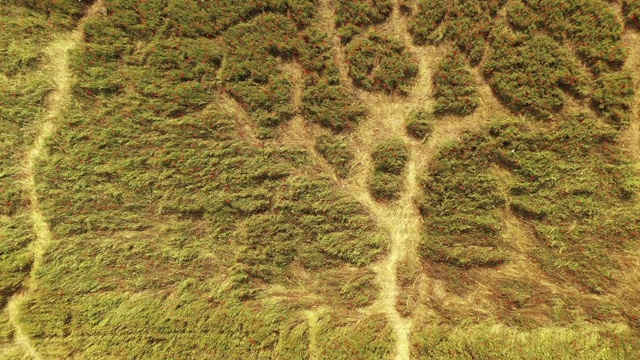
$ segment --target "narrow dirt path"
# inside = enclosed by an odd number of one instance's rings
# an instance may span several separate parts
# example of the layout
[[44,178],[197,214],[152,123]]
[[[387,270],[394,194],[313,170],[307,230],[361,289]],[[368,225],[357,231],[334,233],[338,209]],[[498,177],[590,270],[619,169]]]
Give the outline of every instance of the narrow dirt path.
[[308,323],[309,333],[308,337],[309,341],[309,360],[319,360],[317,344],[318,334],[318,325],[320,308],[313,310],[307,310],[304,314],[306,318]]
[[20,309],[28,294],[38,289],[37,273],[41,265],[46,251],[52,241],[49,226],[40,208],[36,185],[36,178],[37,174],[36,165],[44,155],[47,140],[54,134],[56,123],[71,101],[70,88],[72,77],[68,62],[69,51],[80,43],[83,35],[82,26],[86,17],[98,13],[102,7],[102,1],[98,0],[90,9],[74,31],[60,35],[44,49],[45,59],[42,68],[44,74],[54,82],[53,89],[46,100],[46,112],[39,126],[39,132],[31,148],[26,155],[23,165],[24,180],[22,186],[30,201],[31,217],[35,239],[29,246],[33,254],[33,262],[29,278],[23,286],[24,290],[16,294],[9,299],[6,309],[9,319],[14,331],[14,343],[22,348],[34,359],[38,360],[42,358],[20,324]]
[[[372,266],[380,289],[378,297],[374,304],[363,310],[363,314],[378,313],[385,314],[395,334],[395,360],[410,360],[411,344],[411,331],[415,315],[403,316],[397,309],[405,290],[399,280],[399,266],[404,261],[419,263],[418,249],[423,225],[416,203],[421,191],[417,175],[426,169],[441,147],[447,143],[458,139],[465,131],[482,126],[488,122],[491,116],[502,112],[487,86],[479,89],[484,100],[476,114],[463,118],[447,118],[435,123],[433,132],[426,142],[422,143],[409,137],[405,129],[405,120],[413,110],[429,110],[433,104],[432,91],[432,71],[447,49],[439,49],[431,46],[415,47],[408,31],[407,19],[401,15],[398,2],[394,2],[393,13],[386,23],[379,26],[379,30],[403,42],[408,50],[418,61],[419,72],[409,94],[405,96],[371,93],[355,88],[349,76],[342,45],[335,28],[335,3],[331,0],[319,0],[320,24],[331,40],[334,48],[334,59],[340,71],[341,81],[350,87],[369,111],[368,115],[348,137],[355,152],[355,166],[350,177],[345,180],[335,179],[350,195],[367,209],[380,228],[389,234],[390,242],[388,256]],[[396,137],[404,140],[410,150],[410,157],[403,173],[404,189],[399,199],[390,203],[381,203],[374,200],[369,191],[368,183],[373,170],[371,152],[379,142],[390,137]],[[322,158],[312,150],[313,146],[308,137],[314,131],[305,126],[302,119],[294,119],[287,134],[287,139],[295,139],[306,146],[322,164]],[[421,274],[420,287],[437,286],[425,274]],[[440,291],[443,298],[453,301],[444,291]],[[309,323],[313,324],[314,318],[308,318]],[[479,81],[477,86],[482,86],[485,82]]]
[[319,18],[321,27],[326,31],[333,45],[334,57],[335,62],[339,70],[341,82],[346,85],[352,86],[352,81],[348,74],[348,68],[346,64],[344,52],[340,37],[337,35],[335,25],[335,17],[336,9],[333,0],[319,0]]

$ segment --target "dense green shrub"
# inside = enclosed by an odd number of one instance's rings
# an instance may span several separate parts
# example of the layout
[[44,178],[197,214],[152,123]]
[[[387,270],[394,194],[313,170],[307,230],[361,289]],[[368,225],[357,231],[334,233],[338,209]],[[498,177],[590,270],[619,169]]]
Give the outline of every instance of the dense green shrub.
[[11,77],[24,72],[32,70],[36,67],[42,56],[42,48],[46,42],[51,39],[51,30],[47,22],[46,16],[23,8],[13,7],[2,7],[0,10],[0,49],[0,72]]
[[547,29],[548,35],[559,41],[566,39],[570,42],[575,53],[596,73],[617,69],[621,67],[626,59],[626,53],[622,43],[622,27],[613,12],[605,1],[579,0],[552,0],[548,1],[534,0],[523,0],[523,2],[533,10],[526,15],[531,16],[541,29]]
[[374,170],[377,172],[384,172],[399,175],[403,170],[409,158],[409,149],[402,139],[397,138],[394,138],[384,141],[378,144],[371,154],[374,166]]
[[434,109],[435,113],[452,113],[462,115],[469,115],[479,106],[479,98],[473,76],[466,67],[465,60],[462,54],[456,51],[453,51],[443,58],[434,73],[433,78],[433,95],[436,101]]
[[392,138],[378,144],[371,154],[374,170],[369,180],[369,189],[372,195],[376,200],[383,201],[392,200],[398,198],[403,187],[403,177],[400,176],[405,167],[410,155],[409,150],[407,146],[401,138]]
[[405,123],[406,129],[409,135],[416,139],[421,140],[428,138],[433,130],[433,123],[435,119],[434,115],[423,110],[417,111],[412,111],[408,116]]
[[488,36],[493,26],[493,18],[506,1],[502,0],[457,0],[453,1],[429,0],[421,0],[418,4],[416,14],[412,17],[409,28],[414,40],[417,44],[434,43],[439,43],[444,40],[453,41],[469,58],[472,64],[477,64],[483,56]]
[[390,16],[392,9],[393,1],[389,0],[338,0],[336,12],[336,26],[344,44],[348,42],[356,35],[360,33],[365,28],[372,25],[384,22]]
[[4,7],[8,5],[21,6],[48,17],[49,27],[50,30],[67,30],[73,28],[82,16],[85,9],[94,1],[90,0],[63,0],[51,1],[29,0],[0,0],[0,6]]
[[421,45],[428,43],[437,42],[441,39],[437,36],[442,36],[443,32],[437,33],[436,35],[435,31],[440,25],[444,19],[447,9],[447,4],[445,0],[434,0],[430,1],[418,1],[416,14],[411,20],[409,30],[412,35],[413,39],[416,44]]
[[640,29],[640,1],[636,0],[623,0],[623,12],[625,19],[627,23]]
[[496,32],[495,39],[492,44],[492,51],[483,68],[484,75],[488,80],[495,94],[513,111],[547,117],[561,109],[565,102],[565,95],[563,89],[578,97],[586,97],[589,93],[589,78],[571,58],[569,54],[548,36],[539,34],[530,36],[519,34],[512,34],[507,28]]
[[522,2],[518,0],[507,5],[507,21],[514,29],[522,31],[531,32],[537,30],[539,23],[539,18],[530,7],[526,6]]
[[406,93],[418,73],[417,60],[407,52],[405,46],[398,41],[371,33],[366,36],[358,37],[345,48],[346,56],[349,66],[349,75],[357,85],[368,91],[381,91]]
[[[499,220],[505,201],[513,214],[532,225],[538,238],[544,245],[531,254],[549,274],[556,274],[563,281],[576,282],[591,292],[601,292],[613,285],[611,272],[603,270],[617,267],[614,254],[635,238],[640,219],[629,201],[638,192],[638,185],[633,183],[632,166],[614,149],[617,133],[612,127],[581,113],[567,118],[556,127],[530,129],[523,123],[505,122],[493,124],[488,134],[480,133],[466,135],[461,143],[443,149],[423,183],[425,190],[420,205],[421,212],[427,219],[426,233],[421,249],[423,255],[435,261],[461,266],[493,264],[511,250],[500,239],[502,226]],[[510,173],[513,178],[509,183],[500,183],[490,169],[497,166]],[[506,193],[499,191],[500,186],[508,187]],[[475,254],[478,247],[486,250]]]
[[379,201],[390,201],[398,198],[403,187],[402,178],[396,174],[378,171],[375,171],[371,176],[369,180],[369,187],[372,197]]
[[323,79],[319,83],[309,86],[304,92],[302,98],[302,112],[306,119],[313,122],[336,131],[341,131],[347,129],[353,128],[357,123],[366,113],[365,109],[353,95],[347,87],[337,84],[331,84]]
[[322,155],[333,168],[338,175],[343,178],[347,177],[349,173],[349,167],[354,157],[352,152],[348,146],[344,137],[343,136],[325,135],[321,135],[316,138],[315,150],[321,155]]
[[228,82],[226,88],[249,112],[260,127],[264,129],[272,128],[289,119],[293,116],[293,108],[291,102],[291,82],[277,69],[281,58],[293,59],[298,53],[297,49],[302,47],[302,40],[296,36],[295,24],[289,19],[283,16],[275,14],[267,14],[256,17],[249,22],[237,25],[229,29],[225,34],[224,41],[226,50],[224,63],[221,72],[223,79]]
[[631,108],[635,92],[633,83],[633,79],[630,73],[626,71],[611,73],[604,74],[597,79],[593,93],[592,99],[598,110],[610,121],[618,127],[622,127],[629,124],[631,117]]

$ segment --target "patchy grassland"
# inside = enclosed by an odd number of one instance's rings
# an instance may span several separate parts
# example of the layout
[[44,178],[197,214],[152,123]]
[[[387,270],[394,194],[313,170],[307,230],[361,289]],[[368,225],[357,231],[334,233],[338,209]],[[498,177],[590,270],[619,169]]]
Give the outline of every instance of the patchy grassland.
[[35,263],[32,201],[24,185],[26,157],[52,104],[47,99],[56,85],[44,75],[48,61],[43,51],[57,36],[76,29],[90,1],[0,1],[0,305],[0,358],[173,358],[285,359],[480,358],[637,358],[640,352],[636,253],[640,247],[637,157],[629,154],[637,121],[637,69],[628,65],[624,36],[638,30],[637,1],[621,1],[618,9],[602,1],[472,0],[333,1],[287,0],[205,2],[192,0],[104,0],[104,8],[83,19],[83,39],[69,54],[72,82],[69,107],[55,119],[57,126],[35,168],[37,203],[51,230],[52,242]]

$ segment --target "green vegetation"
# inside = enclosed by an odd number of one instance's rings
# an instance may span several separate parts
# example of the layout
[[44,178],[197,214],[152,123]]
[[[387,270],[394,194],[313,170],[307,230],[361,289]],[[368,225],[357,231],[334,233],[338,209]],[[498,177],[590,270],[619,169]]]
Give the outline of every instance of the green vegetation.
[[354,157],[352,152],[349,148],[345,138],[341,136],[321,135],[316,138],[315,150],[321,155],[332,165],[335,171],[340,177],[344,178],[348,176],[350,171],[350,167]]
[[640,1],[636,0],[623,0],[623,12],[626,20],[628,24],[637,28],[640,28]]
[[376,200],[392,200],[398,197],[402,189],[403,180],[400,175],[404,169],[409,158],[409,149],[402,139],[392,138],[377,145],[371,155],[374,167],[374,171],[370,179],[369,185],[371,193]]
[[597,79],[595,88],[592,99],[597,108],[601,113],[604,116],[615,125],[619,127],[625,127],[631,120],[631,109],[634,93],[633,79],[630,73],[626,71],[608,73],[603,75]]
[[454,50],[446,56],[440,63],[433,76],[433,95],[436,101],[434,109],[435,113],[450,113],[462,115],[469,115],[479,106],[479,98],[473,76],[466,67],[465,60],[462,54]]
[[549,1],[531,0],[522,1],[533,10],[526,15],[532,15],[534,29],[544,30],[557,41],[568,41],[576,55],[595,73],[605,72],[620,69],[626,58],[626,52],[621,43],[622,25],[617,20],[613,12],[604,1],[580,0],[553,0]]
[[369,91],[381,91],[406,93],[418,73],[417,60],[407,52],[405,46],[398,41],[371,33],[366,36],[355,38],[345,49],[346,55],[349,65],[349,74],[357,86]]
[[[46,359],[80,358],[387,359],[401,351],[398,314],[408,322],[412,358],[561,358],[638,358],[640,320],[637,258],[640,236],[638,163],[629,141],[634,139],[637,70],[625,63],[628,50],[622,40],[624,25],[638,27],[638,1],[621,0],[623,20],[602,0],[399,0],[320,1],[312,0],[200,1],[194,0],[104,0],[104,7],[85,17],[90,1],[0,0],[0,306],[0,359],[28,358],[31,351]],[[34,166],[25,162],[45,119],[56,124]],[[512,115],[493,113],[491,96],[476,89],[484,79]],[[415,44],[436,46],[410,51],[399,39],[406,19]],[[65,76],[60,39],[76,43],[68,57],[70,77]],[[35,234],[40,212],[51,230],[51,241]],[[53,92],[58,80],[69,80],[70,93]],[[37,202],[25,178],[35,173]],[[417,57],[445,53],[438,64]],[[337,34],[325,19],[334,9]],[[477,80],[469,67],[478,65],[485,78]],[[490,107],[468,119],[481,102]],[[426,67],[418,84],[418,60]],[[76,40],[68,35],[74,29],[85,33]],[[333,44],[341,36],[344,54]],[[447,123],[437,123],[439,114],[447,114]]]
[[490,323],[484,323],[464,330],[444,328],[440,326],[424,326],[414,333],[414,341],[413,345],[417,356],[422,359],[471,359],[475,358],[484,359],[551,359],[555,358],[568,359],[591,359],[595,356],[604,359],[615,359],[632,358],[638,355],[637,350],[632,350],[636,345],[635,340],[629,332],[621,332],[613,328],[609,330],[600,332],[589,327],[570,329],[549,328],[526,332]]
[[[565,119],[556,128],[531,130],[523,124],[505,122],[493,125],[487,134],[469,135],[459,144],[444,149],[424,182],[425,194],[420,207],[428,225],[422,249],[424,255],[432,260],[446,262],[461,267],[498,264],[508,259],[509,245],[501,243],[500,234],[503,227],[500,220],[503,204],[507,204],[515,215],[533,226],[537,239],[543,244],[531,254],[545,271],[561,281],[569,281],[595,293],[607,292],[614,283],[612,272],[618,268],[614,255],[636,240],[638,216],[629,200],[636,195],[638,183],[634,181],[630,163],[612,149],[617,135],[614,129],[580,113]],[[500,183],[490,169],[496,166],[507,169],[514,178],[513,185]],[[500,186],[508,186],[508,199],[501,195]]]
[[322,79],[317,84],[311,85],[304,91],[302,98],[302,112],[306,119],[338,132],[352,128],[366,115],[366,109],[359,103],[345,86]]
[[472,64],[476,64],[482,59],[486,46],[487,39],[494,25],[493,17],[497,15],[498,10],[505,4],[506,0],[457,0],[453,1],[437,0],[419,0],[417,10],[411,20],[409,30],[413,37],[415,43],[420,45],[429,43],[438,44],[444,41],[453,41],[462,52],[468,56]]
[[360,33],[369,26],[384,22],[391,15],[393,1],[389,0],[337,0],[336,17],[336,27],[344,45],[351,41],[354,36]]
[[[66,0],[48,1],[26,0],[0,0],[0,4],[3,12],[7,11],[11,12],[16,11],[26,11],[30,14],[26,17],[19,17],[2,23],[3,30],[6,28],[10,33],[3,32],[3,35],[15,34],[16,38],[23,37],[26,35],[36,35],[32,32],[46,32],[50,35],[52,31],[67,30],[73,28],[82,15],[85,8],[92,1],[88,0]],[[40,18],[46,18],[47,25],[40,27],[30,27],[27,33],[14,32],[16,29],[9,26],[16,20],[30,22],[34,20],[33,16]],[[36,40],[39,38],[35,37],[31,40]]]
[[420,140],[424,140],[429,137],[433,130],[433,125],[435,118],[433,115],[423,110],[418,111],[412,111],[407,118],[405,123],[406,129],[409,135],[416,139]]
[[368,318],[366,322],[358,322],[354,323],[336,314],[336,315],[322,319],[319,325],[320,329],[318,335],[319,345],[322,350],[318,353],[324,358],[345,360],[354,359],[380,359],[389,358],[394,354],[393,344],[390,344],[387,339],[392,335],[392,331],[384,316],[378,315]]
[[396,138],[392,138],[377,145],[371,155],[373,162],[375,171],[384,172],[397,175],[401,174],[409,157],[409,151],[405,143],[400,139]]
[[[28,246],[35,239],[30,216],[28,195],[23,190],[24,169],[21,163],[24,161],[26,149],[30,147],[37,133],[36,124],[44,113],[41,107],[53,86],[37,67],[44,57],[43,49],[52,39],[51,28],[60,24],[52,22],[64,19],[56,16],[57,12],[52,12],[49,17],[30,9],[19,7],[7,7],[3,1],[0,5],[0,61],[0,305],[4,309],[11,296],[22,289],[31,269],[33,256]],[[13,329],[9,326],[7,314],[4,310],[0,316],[0,345],[11,341]],[[6,356],[18,356],[17,352]]]
[[508,258],[499,235],[502,228],[500,209],[506,200],[500,195],[498,182],[488,171],[493,150],[490,146],[467,135],[459,144],[453,144],[441,150],[439,159],[432,165],[428,175],[421,181],[425,192],[419,204],[419,208],[425,220],[426,228],[420,251],[423,256],[438,263],[445,263],[464,268],[474,266],[491,266],[500,264]]
[[[619,71],[626,58],[626,52],[622,44],[622,27],[606,4],[600,1],[573,0],[569,1],[526,1],[513,3],[507,11],[508,21],[518,32],[514,34],[505,29],[496,29],[495,39],[492,44],[493,53],[484,68],[485,74],[496,94],[513,110],[546,117],[561,109],[565,103],[564,91],[580,99],[590,97],[598,110],[616,126],[625,126],[629,121],[630,102],[634,92],[630,75]],[[581,60],[595,77],[595,81],[582,69],[577,59]],[[572,51],[567,51],[563,45],[567,41]],[[548,36],[540,35],[544,31]]]
[[530,114],[541,117],[549,117],[554,113],[559,111],[565,104],[565,97],[564,90],[577,97],[585,97],[589,95],[589,77],[570,56],[570,54],[551,38],[545,35],[538,34],[530,36],[512,33],[509,29],[501,29],[496,31],[495,38],[492,44],[492,52],[484,65],[483,70],[495,94],[513,111]]

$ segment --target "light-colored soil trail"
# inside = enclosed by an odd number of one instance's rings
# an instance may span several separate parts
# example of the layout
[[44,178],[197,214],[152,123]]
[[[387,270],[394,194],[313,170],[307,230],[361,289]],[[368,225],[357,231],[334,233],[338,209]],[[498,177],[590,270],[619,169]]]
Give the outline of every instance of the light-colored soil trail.
[[322,310],[316,309],[314,310],[307,310],[304,314],[307,320],[308,324],[309,354],[309,360],[319,360],[317,344],[318,334],[318,330],[319,312]]
[[33,261],[29,278],[23,286],[23,290],[10,298],[6,308],[10,323],[13,327],[14,343],[22,348],[34,359],[38,360],[42,358],[20,324],[20,308],[29,293],[38,289],[37,274],[41,265],[46,251],[52,241],[49,226],[40,208],[36,185],[36,178],[37,174],[36,165],[45,155],[47,140],[55,133],[56,123],[71,101],[70,88],[72,77],[68,62],[69,51],[79,44],[82,40],[84,19],[97,13],[103,8],[102,1],[98,0],[89,10],[76,29],[72,32],[58,35],[44,50],[44,62],[42,66],[42,71],[53,83],[53,88],[46,100],[46,112],[38,128],[37,137],[25,157],[23,168],[24,179],[22,183],[23,189],[29,199],[35,239],[29,246],[33,254]]
[[[487,102],[473,115],[465,118],[447,117],[436,123],[432,134],[424,143],[408,137],[405,128],[405,120],[413,110],[429,110],[433,104],[432,93],[432,71],[446,50],[428,46],[420,47],[414,46],[407,28],[407,19],[400,14],[399,6],[396,2],[390,19],[378,28],[403,42],[408,50],[418,61],[418,75],[407,96],[372,93],[355,88],[349,77],[341,42],[335,31],[335,4],[330,0],[320,0],[319,12],[322,26],[331,38],[334,46],[334,56],[343,82],[349,86],[368,110],[368,117],[348,136],[355,151],[355,166],[350,177],[343,181],[337,180],[340,186],[347,189],[348,193],[366,208],[380,227],[388,233],[390,241],[388,256],[372,266],[380,289],[379,296],[372,306],[364,310],[365,313],[378,312],[386,315],[395,335],[395,360],[410,360],[412,318],[404,316],[397,310],[404,290],[399,281],[399,265],[404,262],[419,264],[418,248],[422,229],[422,219],[416,205],[416,201],[421,191],[417,175],[425,170],[443,145],[456,140],[466,131],[486,124],[497,105],[493,96],[483,91]],[[368,183],[373,170],[371,152],[379,142],[394,136],[403,139],[411,151],[404,173],[404,189],[399,199],[390,203],[380,203],[373,199],[369,191]],[[443,291],[436,291],[436,284],[421,273],[419,287],[432,287],[445,301],[450,296]],[[288,134],[309,134],[301,119],[295,119]],[[313,147],[308,143],[307,148]]]

